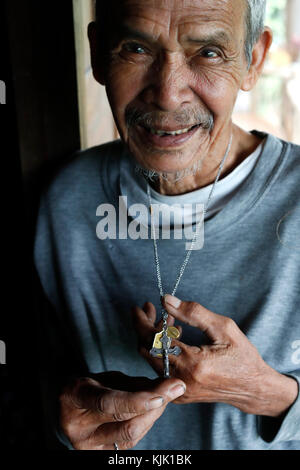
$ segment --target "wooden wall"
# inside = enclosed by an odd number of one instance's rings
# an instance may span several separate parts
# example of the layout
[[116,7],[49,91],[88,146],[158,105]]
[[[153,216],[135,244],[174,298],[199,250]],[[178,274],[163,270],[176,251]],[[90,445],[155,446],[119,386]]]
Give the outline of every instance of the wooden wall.
[[106,95],[105,88],[98,84],[93,77],[90,60],[90,52],[87,34],[87,27],[89,23],[94,20],[94,2],[91,0],[73,0],[74,12],[75,40],[76,47],[78,88],[80,119],[81,145],[83,149],[115,139],[117,134],[109,104]]

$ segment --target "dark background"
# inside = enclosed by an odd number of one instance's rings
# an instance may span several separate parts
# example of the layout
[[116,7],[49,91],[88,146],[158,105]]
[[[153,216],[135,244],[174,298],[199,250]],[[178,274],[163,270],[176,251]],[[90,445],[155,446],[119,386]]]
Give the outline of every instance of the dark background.
[[38,343],[39,339],[39,313],[44,298],[39,288],[33,264],[32,252],[35,224],[40,193],[65,158],[80,147],[72,0],[52,2],[6,0],[0,2],[0,79],[6,82],[6,105],[0,105],[1,128],[0,132],[1,140],[0,150],[1,160],[1,264],[1,288],[0,339],[6,343],[6,365],[0,365],[0,450],[42,450],[46,448],[39,378],[43,365],[39,363]]
[[33,305],[30,248],[31,243],[29,225],[26,216],[26,205],[21,167],[19,141],[15,100],[14,85],[6,19],[5,3],[1,2],[0,24],[1,38],[1,80],[5,81],[7,95],[6,99],[7,105],[0,106],[1,118],[1,223],[2,244],[1,265],[2,277],[0,327],[0,339],[6,342],[7,365],[0,367],[0,449],[5,450],[14,448],[18,449],[43,448],[44,442],[42,428],[42,412],[40,403],[38,375],[36,364],[36,325]]

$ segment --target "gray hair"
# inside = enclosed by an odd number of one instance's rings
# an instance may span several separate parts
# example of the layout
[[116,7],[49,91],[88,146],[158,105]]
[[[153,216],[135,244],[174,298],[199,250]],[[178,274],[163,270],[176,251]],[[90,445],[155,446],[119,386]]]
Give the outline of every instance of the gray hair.
[[266,11],[266,0],[247,0],[246,26],[245,51],[246,58],[249,66],[250,66],[252,58],[252,54],[253,48],[263,31],[264,27]]

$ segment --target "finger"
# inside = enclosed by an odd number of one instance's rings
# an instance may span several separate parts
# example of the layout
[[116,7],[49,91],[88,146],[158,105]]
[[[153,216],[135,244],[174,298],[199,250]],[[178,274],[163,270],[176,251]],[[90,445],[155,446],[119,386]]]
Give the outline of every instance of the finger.
[[[156,316],[156,310],[153,304],[148,302],[144,305],[143,310],[137,306],[132,309],[133,321],[134,326],[138,335],[139,345],[144,346],[151,348],[154,339],[154,335],[159,332],[163,330],[163,319],[159,320],[155,325],[154,323]],[[175,322],[174,316],[169,315],[167,321],[167,326],[173,326]],[[178,327],[180,334],[182,333],[182,327]]]
[[[167,325],[169,326],[173,326],[175,322],[175,318],[171,315],[168,315],[167,321]],[[155,326],[160,332],[163,328],[163,319],[160,319],[155,325]]]
[[212,312],[196,302],[186,302],[170,295],[166,295],[163,300],[164,305],[167,311],[177,319],[182,321],[190,325],[198,328],[202,331],[216,344],[220,342],[226,343],[235,329],[234,321],[229,318]]
[[[154,306],[154,305],[149,302],[147,302],[144,306],[144,310],[146,313],[149,319],[153,319],[153,322],[155,322],[156,316],[156,310]],[[163,328],[163,320],[161,317],[161,319],[157,321],[154,325],[157,331],[161,331]],[[167,320],[167,325],[169,326],[173,326],[175,322],[175,319],[172,315],[168,315]],[[153,312],[155,312],[155,314],[154,316]]]
[[179,340],[181,338],[183,330],[181,326],[180,325],[176,325],[177,330],[178,328],[179,334],[179,335],[177,339]]
[[[189,346],[177,340],[173,339],[172,342],[172,346],[176,346],[180,347],[181,351],[179,356],[169,354],[169,360],[171,375],[172,377],[172,367],[176,372],[176,369],[185,369],[189,361],[191,354],[194,356],[201,352],[201,348],[194,346]],[[162,358],[153,357],[150,353],[148,349],[142,347],[140,350],[141,355],[142,355],[161,378],[164,374],[164,367]]]
[[[132,309],[133,324],[138,336],[139,343],[148,347],[151,347],[153,340],[154,334],[160,330],[155,327],[153,316],[154,315],[150,314],[150,319],[146,312],[137,306]],[[153,312],[152,308],[151,306],[152,314]]]
[[118,423],[106,423],[98,427],[91,437],[87,440],[90,447],[94,447],[98,445],[110,446],[116,442],[120,450],[124,450],[132,447],[143,438],[163,412],[165,408],[165,406],[160,409],[148,412],[144,415],[135,417],[129,420]]
[[144,305],[143,309],[147,315],[150,321],[150,322],[154,324],[156,319],[156,310],[154,305],[150,302],[146,302]]
[[92,375],[93,378],[101,385],[107,388],[123,391],[129,391],[133,392],[136,391],[140,391],[150,389],[153,387],[153,380],[146,377],[132,377],[118,371],[111,371]]
[[182,395],[185,390],[185,385],[183,381],[175,379],[173,381],[167,380],[156,382],[154,388],[150,391],[133,392],[105,389],[100,386],[96,381],[93,385],[91,383],[85,384],[79,389],[76,397],[78,402],[82,408],[90,410],[105,416],[110,421],[120,421],[128,418],[128,414],[134,416],[143,414],[150,410],[159,408],[173,399],[174,394]]

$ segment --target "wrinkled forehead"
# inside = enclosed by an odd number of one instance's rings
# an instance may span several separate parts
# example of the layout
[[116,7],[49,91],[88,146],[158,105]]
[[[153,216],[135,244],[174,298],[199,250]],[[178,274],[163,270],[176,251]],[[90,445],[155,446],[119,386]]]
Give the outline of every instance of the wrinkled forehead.
[[193,29],[205,28],[210,29],[215,27],[227,29],[233,35],[239,36],[244,31],[246,8],[246,0],[110,0],[111,23],[111,28],[116,32],[121,25],[138,28],[140,30],[147,31],[153,36],[161,34],[162,29],[171,31],[172,29],[176,34],[179,32],[184,34],[189,32]]
[[123,12],[132,13],[144,10],[152,11],[152,13],[159,12],[163,15],[167,15],[171,12],[174,16],[192,14],[200,15],[204,13],[210,17],[216,14],[228,13],[232,14],[242,5],[245,9],[245,0],[115,0],[122,9],[123,6]]

